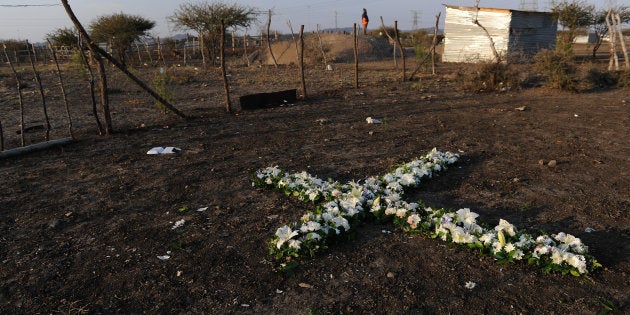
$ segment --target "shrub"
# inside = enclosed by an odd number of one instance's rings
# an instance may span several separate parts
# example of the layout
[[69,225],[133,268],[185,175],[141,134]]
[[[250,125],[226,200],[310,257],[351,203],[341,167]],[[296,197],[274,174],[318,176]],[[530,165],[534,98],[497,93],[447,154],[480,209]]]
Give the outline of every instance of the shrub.
[[492,62],[480,62],[476,68],[473,68],[473,72],[468,75],[464,75],[464,87],[468,90],[476,92],[499,91],[503,91],[520,87],[520,81],[518,71],[515,70],[508,64]]
[[543,49],[534,56],[535,69],[547,77],[547,82],[550,87],[568,90],[573,90],[575,87],[574,77],[576,70],[569,54],[556,51]]

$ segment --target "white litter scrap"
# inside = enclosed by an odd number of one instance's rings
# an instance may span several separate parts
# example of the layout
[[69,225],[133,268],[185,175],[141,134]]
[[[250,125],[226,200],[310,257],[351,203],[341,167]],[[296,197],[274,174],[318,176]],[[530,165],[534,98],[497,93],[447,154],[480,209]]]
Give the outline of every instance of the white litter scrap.
[[370,117],[367,117],[366,120],[367,123],[370,124],[379,124],[383,122],[381,120]]
[[163,261],[170,259],[170,255],[160,255],[162,256],[157,256],[157,258]]
[[474,289],[475,288],[477,284],[475,282],[469,281],[467,283],[466,281],[465,288],[466,288],[470,290]]
[[176,221],[172,227],[171,229],[173,230],[181,227],[184,226],[185,222],[185,220],[183,219]]
[[203,207],[196,210],[198,212],[202,212],[207,210],[209,208],[207,207]]
[[150,150],[146,153],[150,155],[163,154],[172,154],[179,153],[181,150],[181,148],[176,147],[172,147],[168,146],[170,147],[155,147],[150,149]]

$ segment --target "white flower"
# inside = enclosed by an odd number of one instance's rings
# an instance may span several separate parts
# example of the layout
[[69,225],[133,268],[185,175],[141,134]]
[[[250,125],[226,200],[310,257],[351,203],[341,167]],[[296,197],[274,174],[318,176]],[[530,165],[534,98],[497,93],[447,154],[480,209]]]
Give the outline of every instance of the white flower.
[[310,221],[303,223],[300,228],[300,231],[303,233],[311,232],[312,231],[316,231],[321,229],[321,224],[318,222],[313,221]]
[[499,224],[495,228],[496,231],[505,231],[508,235],[513,236],[515,235],[516,231],[515,227],[507,221],[503,219],[500,219]]
[[564,256],[565,252],[561,251],[555,247],[552,247],[551,250],[551,258],[553,263],[559,265],[564,261]]
[[537,258],[538,258],[543,255],[547,255],[550,253],[551,249],[551,247],[547,245],[538,245],[534,250],[532,256],[532,257]]
[[288,243],[290,248],[299,249],[302,242],[298,240],[294,240],[292,239],[291,241],[290,239]]
[[569,254],[567,258],[566,256],[566,260],[568,264],[576,268],[581,273],[585,273],[587,272],[586,261],[585,257],[581,255]]
[[457,222],[459,223],[463,223],[465,227],[468,227],[476,223],[476,219],[479,215],[475,212],[471,212],[469,208],[462,208],[464,209],[460,209],[456,212],[457,214]]
[[514,250],[515,250],[515,246],[511,243],[507,243],[504,248],[505,248],[505,251],[509,253],[510,252]]
[[493,253],[498,253],[502,250],[503,246],[502,242],[496,241],[492,243],[492,247]]
[[299,234],[299,232],[297,231],[292,230],[289,226],[285,225],[285,226],[278,228],[275,234],[278,238],[276,245],[277,248],[280,249],[282,245],[286,242]]
[[517,250],[513,253],[512,258],[516,259],[517,260],[521,260],[524,256],[524,254],[522,250],[519,249]]
[[496,234],[493,232],[489,232],[484,234],[478,239],[483,242],[483,244],[487,246],[495,241],[496,241]]

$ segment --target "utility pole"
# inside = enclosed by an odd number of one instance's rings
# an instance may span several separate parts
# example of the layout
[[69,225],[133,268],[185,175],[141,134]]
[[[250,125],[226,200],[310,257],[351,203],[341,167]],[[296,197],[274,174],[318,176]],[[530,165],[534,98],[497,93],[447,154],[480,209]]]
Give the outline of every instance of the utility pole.
[[419,18],[420,20],[419,14],[422,12],[418,10],[409,10],[411,11],[413,15],[412,22],[412,30],[417,30],[419,25]]

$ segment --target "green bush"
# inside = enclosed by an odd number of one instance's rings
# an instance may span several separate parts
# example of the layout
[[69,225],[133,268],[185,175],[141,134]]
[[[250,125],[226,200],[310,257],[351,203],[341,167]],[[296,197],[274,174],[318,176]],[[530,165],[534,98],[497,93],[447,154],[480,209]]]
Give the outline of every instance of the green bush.
[[557,51],[543,49],[534,56],[535,69],[546,76],[548,85],[553,88],[568,90],[575,90],[575,76],[576,70],[570,55],[566,53]]

